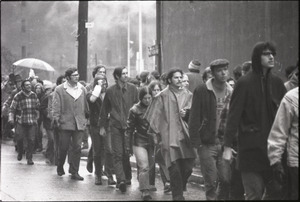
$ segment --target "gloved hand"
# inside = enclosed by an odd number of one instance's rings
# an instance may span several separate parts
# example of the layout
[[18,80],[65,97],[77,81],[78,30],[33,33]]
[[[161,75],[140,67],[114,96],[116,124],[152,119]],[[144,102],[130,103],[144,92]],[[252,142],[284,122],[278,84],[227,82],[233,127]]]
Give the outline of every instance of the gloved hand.
[[94,90],[93,88],[92,95],[93,95],[97,97],[99,97],[101,92],[102,87],[99,85],[95,85]]
[[283,183],[285,174],[284,171],[283,167],[281,163],[282,162],[278,162],[274,164],[270,167],[272,167],[273,175],[275,179],[276,180],[280,183]]

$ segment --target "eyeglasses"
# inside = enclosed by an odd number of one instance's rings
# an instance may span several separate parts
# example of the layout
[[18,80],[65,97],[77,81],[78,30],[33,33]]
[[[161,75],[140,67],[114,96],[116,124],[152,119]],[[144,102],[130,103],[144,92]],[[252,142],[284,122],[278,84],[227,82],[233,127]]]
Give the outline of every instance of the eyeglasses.
[[73,74],[75,75],[70,75],[76,77],[80,75],[78,74]]
[[262,52],[262,55],[267,56],[272,56],[270,55],[274,56],[277,54],[275,52],[265,51],[267,52]]

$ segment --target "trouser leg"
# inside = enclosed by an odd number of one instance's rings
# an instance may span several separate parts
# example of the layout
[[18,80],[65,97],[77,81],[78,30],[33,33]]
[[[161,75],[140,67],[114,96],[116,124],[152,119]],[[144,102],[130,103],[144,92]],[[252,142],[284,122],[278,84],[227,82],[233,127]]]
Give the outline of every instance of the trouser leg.
[[119,183],[126,180],[123,164],[124,152],[123,138],[124,134],[120,133],[123,131],[119,129],[114,127],[111,127],[111,141],[113,156],[113,162],[117,180],[117,183]]
[[36,129],[36,125],[29,125],[31,126],[26,126],[26,133],[25,133],[27,141],[27,144],[26,157],[28,160],[32,160],[32,155],[34,150],[35,134]]
[[79,169],[81,154],[81,147],[82,137],[84,132],[83,131],[75,130],[77,131],[72,131],[71,140],[72,148],[71,152],[72,154],[71,163],[70,165],[72,169],[71,168],[71,173],[74,174],[74,173],[78,173]]
[[71,139],[71,131],[61,130],[59,132],[59,148],[58,163],[58,167],[60,167],[62,168],[64,164],[66,159],[67,153],[68,152]]
[[204,179],[205,189],[206,199],[209,200],[215,200],[217,199],[217,195],[216,191],[217,187],[217,168],[216,163],[217,149],[215,145],[210,146],[206,145],[202,145],[198,150],[198,153],[200,160],[201,171]]
[[261,200],[265,189],[263,178],[260,172],[245,172],[243,171],[241,172],[243,184],[245,191],[245,200]]
[[169,170],[170,178],[170,182],[172,190],[172,196],[173,200],[184,200],[183,193],[183,181],[179,164],[178,160],[177,160],[173,162],[172,162],[170,167],[168,168]]

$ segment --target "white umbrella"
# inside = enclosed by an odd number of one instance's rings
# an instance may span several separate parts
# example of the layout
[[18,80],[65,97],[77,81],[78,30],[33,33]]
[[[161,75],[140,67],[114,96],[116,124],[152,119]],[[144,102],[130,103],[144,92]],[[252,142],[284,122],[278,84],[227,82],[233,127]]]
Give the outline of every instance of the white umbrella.
[[41,60],[33,58],[25,58],[20,60],[19,60],[13,63],[14,66],[17,67],[21,67],[33,69],[37,69],[47,71],[55,71],[55,70],[52,66],[45,62]]

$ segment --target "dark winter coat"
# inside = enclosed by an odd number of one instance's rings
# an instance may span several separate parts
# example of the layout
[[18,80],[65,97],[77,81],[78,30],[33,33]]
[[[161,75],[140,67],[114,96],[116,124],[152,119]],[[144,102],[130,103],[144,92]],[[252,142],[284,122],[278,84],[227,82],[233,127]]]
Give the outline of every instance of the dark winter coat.
[[237,82],[231,98],[224,140],[224,145],[231,148],[235,132],[238,132],[238,166],[241,171],[261,171],[268,170],[270,166],[269,160],[267,154],[267,139],[279,105],[286,91],[282,80],[278,77],[272,74],[270,69],[264,77],[261,70],[254,67],[253,65],[253,71],[240,78]]

